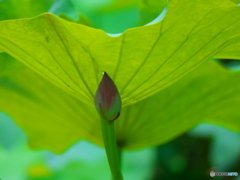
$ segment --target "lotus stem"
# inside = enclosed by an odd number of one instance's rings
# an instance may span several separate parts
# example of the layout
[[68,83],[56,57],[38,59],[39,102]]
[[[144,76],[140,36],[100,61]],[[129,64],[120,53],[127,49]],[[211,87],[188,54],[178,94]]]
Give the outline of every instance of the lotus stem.
[[123,180],[123,177],[121,172],[121,168],[119,154],[119,150],[117,146],[116,139],[115,131],[114,126],[114,121],[107,121],[101,118],[101,124],[103,140],[105,146],[105,150],[107,155],[108,161],[112,175],[113,180]]

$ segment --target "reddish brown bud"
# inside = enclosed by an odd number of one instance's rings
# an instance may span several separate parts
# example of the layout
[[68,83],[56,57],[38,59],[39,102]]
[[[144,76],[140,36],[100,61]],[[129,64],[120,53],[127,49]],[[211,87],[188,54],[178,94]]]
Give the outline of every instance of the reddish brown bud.
[[104,119],[108,121],[112,121],[118,118],[120,114],[122,104],[121,102],[121,98],[117,88],[115,84],[105,71],[102,79],[97,90],[95,97],[95,106],[100,116]]

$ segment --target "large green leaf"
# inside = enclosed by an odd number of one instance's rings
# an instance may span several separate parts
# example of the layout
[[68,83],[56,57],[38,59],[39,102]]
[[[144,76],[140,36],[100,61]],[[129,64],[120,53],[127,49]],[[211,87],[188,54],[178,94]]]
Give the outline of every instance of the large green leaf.
[[[134,103],[154,94],[180,79],[192,70],[207,60],[217,54],[221,54],[221,50],[226,47],[231,48],[233,52],[239,52],[240,22],[240,8],[230,1],[226,0],[215,0],[211,1],[205,0],[171,0],[167,14],[163,20],[156,24],[127,30],[120,37],[110,37],[102,31],[77,24],[65,21],[51,14],[45,14],[35,18],[0,22],[0,49],[1,49],[28,66],[56,85],[84,102],[92,103],[94,94],[100,81],[102,71],[106,71],[114,80],[118,87],[122,97],[124,106]],[[225,52],[224,54],[225,58],[232,55]]]
[[25,66],[17,61],[15,60],[11,57],[5,53],[0,53],[0,77],[3,76],[4,76],[15,71],[20,69],[25,68]]
[[[61,90],[45,80],[38,75],[27,68],[19,68],[14,70],[10,70],[14,67],[9,65],[0,70],[0,96],[0,111],[6,112],[8,114],[22,127],[28,136],[31,146],[37,148],[42,148],[51,149],[56,152],[63,151],[73,143],[80,139],[87,139],[101,145],[101,138],[100,127],[97,114],[93,106],[92,107],[74,98]],[[0,62],[4,60],[7,57],[0,54]],[[11,60],[13,64],[20,64],[15,60]]]
[[[240,123],[239,102],[240,98],[239,91],[240,87],[238,82],[240,77],[240,73],[234,73],[230,72],[213,62],[210,62],[205,64],[185,77],[180,81],[169,87],[157,94],[136,104],[123,108],[122,114],[116,122],[116,129],[118,142],[126,149],[132,149],[149,146],[163,143],[175,137],[191,128],[200,122],[205,121],[220,124],[237,131],[240,131]],[[4,73],[0,78],[0,110],[6,112],[24,129],[28,136],[30,144],[34,148],[42,148],[49,149],[56,152],[61,152],[80,139],[86,139],[102,146],[102,142],[99,119],[94,107],[83,103],[54,86],[29,69],[25,68],[19,68],[14,71],[6,69],[13,66],[5,66]]]
[[208,62],[189,74],[181,80],[173,85],[163,90],[159,93],[131,106],[127,107],[123,110],[122,115],[117,121],[117,132],[118,140],[127,148],[131,149],[160,144],[170,140],[200,123],[203,122],[215,123],[231,129],[235,131],[240,131],[240,93],[239,95],[240,87],[239,82],[240,76],[240,72],[231,72],[218,65],[216,62]]

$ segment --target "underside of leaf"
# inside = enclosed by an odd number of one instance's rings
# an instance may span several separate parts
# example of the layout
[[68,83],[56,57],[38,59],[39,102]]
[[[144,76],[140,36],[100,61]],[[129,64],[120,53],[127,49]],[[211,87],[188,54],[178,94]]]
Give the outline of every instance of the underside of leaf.
[[93,96],[101,79],[101,74],[104,70],[111,76],[118,87],[123,101],[123,106],[129,105],[139,101],[156,93],[179,80],[202,63],[213,57],[218,56],[226,58],[234,57],[240,59],[239,49],[240,35],[240,7],[227,0],[198,0],[194,1],[184,0],[170,0],[167,14],[163,20],[157,24],[130,29],[124,32],[121,36],[115,37],[110,37],[103,31],[85,26],[65,21],[51,14],[44,14],[35,18],[0,22],[0,48],[38,73],[60,88],[84,102],[93,104]]

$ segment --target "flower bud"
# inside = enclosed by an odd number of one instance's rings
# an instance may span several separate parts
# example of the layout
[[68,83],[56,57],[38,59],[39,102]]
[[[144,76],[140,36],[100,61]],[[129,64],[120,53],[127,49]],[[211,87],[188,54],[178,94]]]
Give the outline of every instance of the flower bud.
[[120,95],[116,86],[112,80],[105,71],[104,74],[99,86],[95,95],[95,106],[100,116],[107,121],[112,121],[118,118],[120,114],[122,104]]

